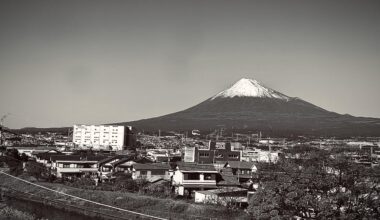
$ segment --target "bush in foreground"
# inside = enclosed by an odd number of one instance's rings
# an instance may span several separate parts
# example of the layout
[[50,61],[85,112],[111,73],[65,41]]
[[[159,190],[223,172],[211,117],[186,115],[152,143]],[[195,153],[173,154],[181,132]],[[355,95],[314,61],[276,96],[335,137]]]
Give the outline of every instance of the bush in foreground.
[[36,217],[31,214],[27,213],[8,207],[6,207],[0,210],[0,219],[11,220],[34,220],[35,218]]

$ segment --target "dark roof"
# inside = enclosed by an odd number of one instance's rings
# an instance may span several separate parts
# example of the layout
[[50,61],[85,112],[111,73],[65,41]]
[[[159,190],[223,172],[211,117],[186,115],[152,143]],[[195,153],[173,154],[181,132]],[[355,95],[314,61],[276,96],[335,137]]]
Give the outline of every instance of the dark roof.
[[145,164],[135,163],[137,164],[133,164],[133,168],[137,170],[168,170],[170,169],[170,165],[169,164],[157,163],[149,163]]
[[217,185],[220,186],[239,186],[240,184],[236,176],[233,175],[232,170],[231,168],[224,168],[220,171],[221,179],[221,180],[217,182]]
[[122,159],[127,157],[124,155],[115,155],[117,156],[113,156],[107,157],[103,159],[98,162],[99,165],[102,165],[116,159]]
[[69,161],[73,161],[80,160],[80,155],[54,155],[56,156],[51,156],[50,159],[52,161],[62,160]]
[[108,156],[101,155],[98,155],[94,156],[86,156],[82,157],[82,159],[92,161],[99,161],[104,159],[108,157]]
[[213,171],[217,172],[214,166],[209,164],[204,164],[186,163],[177,163],[178,170],[185,171]]
[[52,156],[50,157],[51,161],[58,161],[56,160],[63,161],[99,161],[105,158],[107,156],[88,156],[72,155],[58,155],[56,156]]
[[44,153],[40,153],[36,154],[36,157],[40,159],[51,160],[49,159],[53,156],[56,156],[63,155],[63,154],[59,152],[53,153],[46,152]]
[[255,164],[254,162],[240,161],[228,161],[225,166],[226,166],[230,165],[228,166],[235,169],[253,169],[251,168],[256,165]]
[[119,160],[112,163],[110,164],[114,167],[115,167],[123,163],[133,160],[132,158],[128,157],[127,158],[123,158]]
[[145,163],[151,163],[154,161],[147,159],[149,158],[143,157],[136,158],[133,156],[129,156],[131,157],[125,157],[120,160],[113,163],[112,162],[112,166],[114,166],[114,167],[126,162],[131,161],[133,160],[134,162],[142,164]]

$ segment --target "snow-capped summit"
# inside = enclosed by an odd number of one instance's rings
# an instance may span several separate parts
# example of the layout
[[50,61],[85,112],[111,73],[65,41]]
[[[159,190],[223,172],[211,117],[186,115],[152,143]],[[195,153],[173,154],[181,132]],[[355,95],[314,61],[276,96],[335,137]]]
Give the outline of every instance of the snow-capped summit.
[[260,83],[258,81],[251,79],[243,78],[238,81],[232,86],[226,90],[223,91],[212,97],[211,100],[212,100],[219,97],[225,98],[240,97],[247,97],[268,98],[274,98],[278,99],[289,100],[289,97],[281,93],[269,88],[264,86]]

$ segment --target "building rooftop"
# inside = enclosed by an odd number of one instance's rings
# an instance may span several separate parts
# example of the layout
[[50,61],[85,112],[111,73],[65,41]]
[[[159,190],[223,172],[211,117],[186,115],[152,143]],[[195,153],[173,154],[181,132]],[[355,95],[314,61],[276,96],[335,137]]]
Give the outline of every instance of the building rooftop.
[[235,169],[251,169],[257,166],[255,164],[254,162],[240,161],[228,161],[225,166],[225,167],[229,167]]
[[58,155],[56,156],[51,156],[50,159],[52,161],[99,161],[107,157],[108,156],[90,156],[72,155]]
[[137,164],[133,164],[133,168],[137,170],[169,170],[171,168],[169,164],[155,163],[149,163],[145,164],[135,163]]
[[217,173],[217,172],[214,166],[209,164],[203,164],[185,163],[177,163],[177,169],[183,171],[194,172],[198,171],[205,172],[212,172]]

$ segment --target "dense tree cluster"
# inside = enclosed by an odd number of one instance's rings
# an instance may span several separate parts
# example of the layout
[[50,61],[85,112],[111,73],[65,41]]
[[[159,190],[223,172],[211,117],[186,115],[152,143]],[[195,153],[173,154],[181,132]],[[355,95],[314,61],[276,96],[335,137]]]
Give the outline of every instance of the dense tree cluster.
[[11,149],[7,150],[2,150],[2,156],[0,156],[0,163],[2,164],[6,164],[9,169],[10,173],[13,175],[20,175],[23,171],[23,162],[25,162],[29,159],[28,158],[25,154],[21,154],[21,156],[16,149]]
[[304,218],[331,219],[341,218],[352,219],[364,218],[373,219],[380,219],[380,174],[378,168],[371,168],[363,167],[350,161],[341,154],[334,154],[321,150],[307,148],[307,150],[296,149],[287,153],[287,157],[283,157],[277,164],[270,165],[262,168],[257,177],[260,182],[260,187],[250,201],[248,211],[255,219],[275,219],[292,218],[296,216]]

